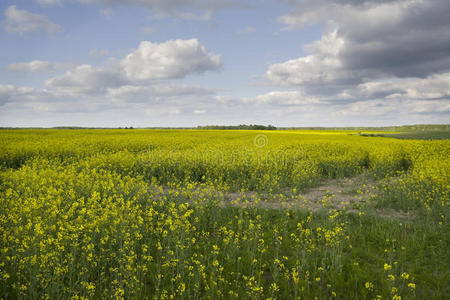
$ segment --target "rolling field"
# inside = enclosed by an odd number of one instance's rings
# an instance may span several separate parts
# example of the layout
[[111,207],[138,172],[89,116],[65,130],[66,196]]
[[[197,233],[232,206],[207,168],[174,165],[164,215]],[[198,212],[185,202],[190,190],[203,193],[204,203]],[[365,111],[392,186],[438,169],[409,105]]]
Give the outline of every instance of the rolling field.
[[380,132],[366,132],[375,136],[362,136],[356,131],[158,130],[1,130],[0,152],[0,299],[99,299],[211,299],[450,299],[450,140],[397,139],[377,136]]

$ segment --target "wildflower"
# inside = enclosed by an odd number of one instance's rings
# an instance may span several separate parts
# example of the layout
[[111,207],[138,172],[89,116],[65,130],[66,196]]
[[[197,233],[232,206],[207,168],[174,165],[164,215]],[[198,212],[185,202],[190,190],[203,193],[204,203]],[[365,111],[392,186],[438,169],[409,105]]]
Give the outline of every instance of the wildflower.
[[276,292],[279,291],[279,288],[277,284],[276,283],[272,283],[271,285],[271,289]]
[[373,283],[370,282],[366,282],[365,284],[365,288],[368,289],[372,290],[374,286]]

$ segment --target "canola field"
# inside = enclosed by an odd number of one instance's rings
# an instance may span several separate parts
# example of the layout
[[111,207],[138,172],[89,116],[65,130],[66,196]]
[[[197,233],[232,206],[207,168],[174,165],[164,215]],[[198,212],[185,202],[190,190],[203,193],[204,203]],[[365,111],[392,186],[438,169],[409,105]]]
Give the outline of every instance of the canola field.
[[139,130],[50,130],[1,130],[0,138],[0,299],[376,299],[450,299],[450,140],[403,140],[385,137],[360,136],[351,131]]

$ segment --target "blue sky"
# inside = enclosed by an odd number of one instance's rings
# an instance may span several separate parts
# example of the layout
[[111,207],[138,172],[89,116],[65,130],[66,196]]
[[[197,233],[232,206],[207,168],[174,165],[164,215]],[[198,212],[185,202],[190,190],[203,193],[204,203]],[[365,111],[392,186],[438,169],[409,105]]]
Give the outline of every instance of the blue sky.
[[215,1],[197,0],[4,0],[0,4],[0,126],[136,126],[193,126],[211,124],[229,124],[254,123],[281,126],[377,126],[422,123],[448,123],[450,115],[450,20],[450,3],[446,0],[427,1],[413,0],[276,0],[244,1],[222,0]]

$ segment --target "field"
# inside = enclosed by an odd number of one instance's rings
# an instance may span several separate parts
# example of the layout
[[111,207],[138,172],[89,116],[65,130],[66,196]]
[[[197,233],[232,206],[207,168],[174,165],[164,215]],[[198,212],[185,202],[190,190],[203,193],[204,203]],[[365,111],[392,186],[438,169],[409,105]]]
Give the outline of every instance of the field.
[[298,299],[450,299],[450,140],[437,140],[399,139],[375,136],[384,132],[368,131],[365,137],[359,131],[277,130],[64,130],[1,130],[0,161],[0,298],[96,299],[100,298],[129,299]]

